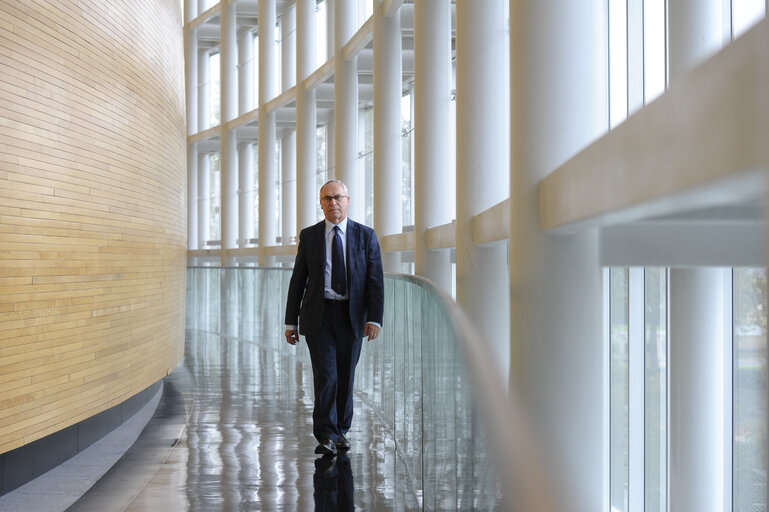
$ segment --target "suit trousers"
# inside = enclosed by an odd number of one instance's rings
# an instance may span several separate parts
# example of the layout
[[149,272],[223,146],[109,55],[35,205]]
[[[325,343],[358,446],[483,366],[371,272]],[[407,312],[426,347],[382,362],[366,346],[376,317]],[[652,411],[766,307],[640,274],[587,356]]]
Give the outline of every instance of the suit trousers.
[[322,324],[317,333],[306,337],[312,363],[314,386],[313,432],[318,441],[329,439],[335,442],[350,429],[353,415],[353,392],[355,371],[360,355],[362,339],[356,339],[353,332],[349,312],[349,302],[326,299]]

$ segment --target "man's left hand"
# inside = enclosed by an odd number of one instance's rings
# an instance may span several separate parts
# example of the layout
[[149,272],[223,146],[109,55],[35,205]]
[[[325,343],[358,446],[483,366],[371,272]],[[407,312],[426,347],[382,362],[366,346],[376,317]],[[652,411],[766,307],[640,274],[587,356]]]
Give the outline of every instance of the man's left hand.
[[378,336],[380,331],[380,327],[370,323],[365,324],[364,336],[368,337],[370,341],[375,340]]

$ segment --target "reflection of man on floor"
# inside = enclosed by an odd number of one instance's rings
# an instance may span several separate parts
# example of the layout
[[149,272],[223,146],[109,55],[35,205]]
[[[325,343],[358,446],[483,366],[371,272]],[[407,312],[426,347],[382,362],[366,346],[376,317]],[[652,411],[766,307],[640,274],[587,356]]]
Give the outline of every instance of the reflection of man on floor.
[[346,454],[340,454],[337,458],[325,456],[315,460],[316,469],[313,477],[315,510],[317,512],[325,511],[334,512],[351,511],[355,510],[354,503],[354,493],[353,476],[350,461]]
[[288,343],[294,345],[298,342],[300,333],[306,337],[312,363],[314,382],[313,432],[319,443],[314,453],[329,455],[336,454],[338,449],[347,450],[351,446],[345,435],[350,429],[353,413],[353,390],[355,369],[359,359],[363,336],[373,340],[379,335],[383,317],[384,295],[382,263],[379,245],[374,230],[346,218],[350,199],[346,187],[341,181],[331,180],[320,189],[320,203],[326,219],[301,231],[296,258],[288,292],[285,320],[286,326],[285,336]]

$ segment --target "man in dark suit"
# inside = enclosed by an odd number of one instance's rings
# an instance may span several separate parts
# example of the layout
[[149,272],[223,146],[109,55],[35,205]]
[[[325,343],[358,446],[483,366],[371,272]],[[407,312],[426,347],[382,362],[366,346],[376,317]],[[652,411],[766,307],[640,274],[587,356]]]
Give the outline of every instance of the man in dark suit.
[[331,180],[320,189],[320,204],[326,218],[317,224],[301,230],[296,258],[288,292],[285,320],[286,326],[285,336],[288,343],[294,346],[299,340],[299,334],[305,335],[311,358],[314,380],[313,432],[319,443],[314,452],[325,455],[335,455],[338,449],[347,450],[351,446],[345,435],[350,428],[353,414],[353,390],[355,369],[359,358],[363,336],[373,341],[379,334],[383,318],[384,294],[382,263],[379,245],[374,230],[347,218],[347,211],[350,200],[346,186],[338,180]]

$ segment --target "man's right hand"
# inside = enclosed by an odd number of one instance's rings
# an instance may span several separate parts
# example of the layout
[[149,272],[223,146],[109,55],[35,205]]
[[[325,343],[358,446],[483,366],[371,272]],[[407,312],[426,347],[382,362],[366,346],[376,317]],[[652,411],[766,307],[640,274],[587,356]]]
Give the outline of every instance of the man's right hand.
[[287,329],[285,332],[286,342],[292,345],[296,345],[299,340],[299,335],[298,330],[291,330]]

